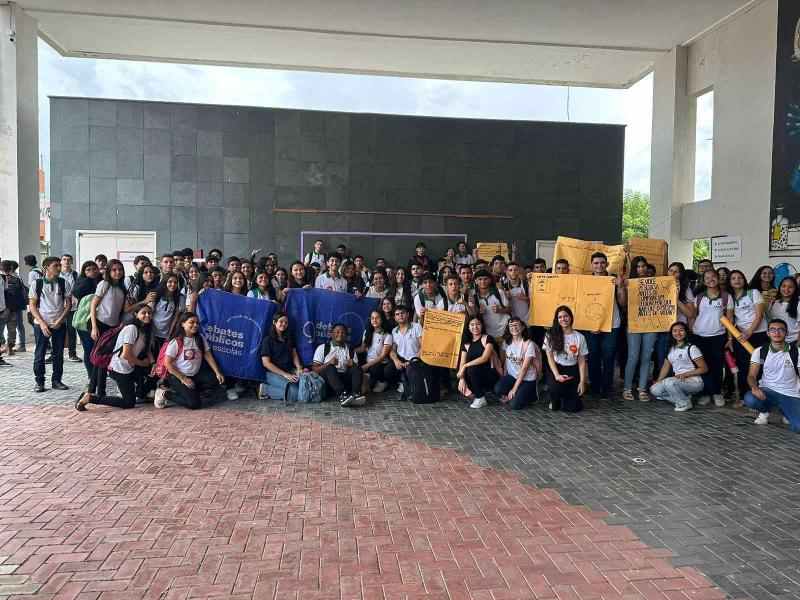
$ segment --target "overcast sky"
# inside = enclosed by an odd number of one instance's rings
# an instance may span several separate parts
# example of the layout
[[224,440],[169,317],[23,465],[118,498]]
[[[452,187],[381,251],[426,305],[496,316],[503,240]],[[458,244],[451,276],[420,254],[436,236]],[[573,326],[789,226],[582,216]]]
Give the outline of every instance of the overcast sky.
[[[190,65],[74,58],[63,58],[45,42],[39,41],[39,92],[41,152],[49,172],[49,95],[148,100],[416,115],[626,124],[625,188],[649,193],[652,108],[652,77],[648,76],[627,90],[619,90],[497,83],[469,82]],[[704,194],[701,183],[699,194]]]

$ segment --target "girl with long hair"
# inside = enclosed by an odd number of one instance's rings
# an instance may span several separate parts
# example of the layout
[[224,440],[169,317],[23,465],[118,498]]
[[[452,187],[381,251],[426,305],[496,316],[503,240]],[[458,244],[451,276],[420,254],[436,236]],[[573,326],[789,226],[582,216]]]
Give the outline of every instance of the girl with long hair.
[[277,302],[277,297],[275,288],[272,286],[268,275],[265,271],[261,271],[257,275],[253,286],[247,294],[248,297],[258,299]]
[[[650,361],[656,342],[658,334],[654,332],[642,333],[636,333],[628,331],[626,335],[627,343],[627,358],[624,371],[624,384],[622,396],[624,400],[633,400],[633,381],[636,369],[638,364],[638,399],[644,403],[650,400],[647,383],[650,370]],[[644,257],[635,257],[632,262],[632,268],[630,274],[630,279],[647,277],[649,265]]]
[[261,397],[265,396],[277,400],[283,400],[286,396],[286,390],[287,386],[298,383],[303,367],[289,331],[289,324],[288,315],[278,310],[273,316],[272,323],[270,330],[263,340],[261,347],[261,360],[266,372]]
[[498,374],[493,364],[496,356],[496,351],[494,339],[486,334],[483,322],[480,316],[476,315],[470,318],[462,338],[462,344],[459,367],[457,372],[458,386],[459,392],[468,399],[473,399],[470,408],[482,408],[487,405],[486,394],[493,389],[498,379]]
[[156,297],[153,307],[152,322],[154,351],[157,357],[163,344],[172,337],[174,326],[180,313],[185,309],[186,299],[181,292],[179,279],[177,273],[169,273],[162,281],[157,290]]
[[[96,263],[90,260],[84,262],[81,266],[80,273],[72,290],[72,294],[79,303],[86,296],[94,295],[98,285],[102,278]],[[90,359],[91,352],[94,346],[94,341],[91,336],[91,331],[75,329],[81,342],[83,350],[83,361],[85,369],[87,373],[87,378],[91,378],[93,369]]]
[[[102,281],[98,283],[90,308],[91,339],[96,343],[102,334],[120,324],[125,305],[126,291],[124,286],[125,274],[123,263],[116,259],[111,259],[107,264],[106,270]],[[104,397],[106,392],[107,370],[103,368],[93,368],[88,388],[90,393],[100,398]]]
[[406,269],[402,267],[398,267],[394,274],[394,278],[390,280],[388,296],[394,301],[395,306],[400,305],[407,307],[411,311],[411,316],[413,316],[413,310],[414,303],[410,277]]
[[768,311],[769,319],[780,319],[787,323],[787,331],[785,341],[791,344],[797,342],[800,328],[798,318],[798,301],[800,298],[800,290],[794,277],[789,276],[782,279],[778,287],[778,296],[774,302],[769,306]]
[[753,289],[759,291],[765,302],[772,303],[778,295],[773,283],[775,275],[772,267],[768,265],[763,265],[757,269],[749,283],[749,289]]
[[382,310],[373,310],[370,314],[368,323],[364,331],[361,345],[355,350],[356,354],[366,352],[366,359],[360,368],[369,378],[369,383],[372,387],[372,392],[379,393],[384,391],[397,380],[397,372],[389,357],[392,349],[393,339],[389,325]]
[[537,399],[537,382],[538,376],[541,372],[541,357],[540,350],[533,341],[528,338],[528,330],[526,324],[520,319],[516,317],[511,317],[507,324],[500,352],[501,362],[504,366],[504,373],[495,386],[495,393],[500,399],[503,404],[508,403],[513,410],[525,408]]
[[[674,405],[675,412],[683,412],[692,409],[691,394],[702,392],[704,386],[702,376],[708,372],[706,362],[699,347],[690,343],[690,334],[688,326],[682,322],[676,322],[670,328],[670,343],[668,355],[662,367],[657,379],[651,387],[651,392],[657,399],[667,401]],[[674,372],[673,376],[669,376],[670,371]]]
[[751,360],[751,355],[740,343],[747,340],[754,347],[759,347],[768,343],[767,331],[767,322],[765,316],[767,305],[762,299],[761,293],[756,289],[750,289],[745,275],[739,270],[732,270],[729,279],[730,290],[734,303],[734,314],[736,327],[741,334],[737,341],[729,334],[726,346],[734,355],[738,369],[737,380],[739,392],[742,397],[747,390],[747,377]]
[[543,349],[546,354],[549,366],[548,388],[550,396],[549,409],[557,411],[578,412],[583,409],[582,397],[587,390],[588,378],[588,366],[587,357],[589,352],[587,342],[583,334],[573,329],[574,317],[570,307],[561,305],[556,309],[552,326],[546,334]]
[[[671,262],[668,267],[668,274],[676,280],[678,289],[677,306],[677,320],[687,325],[692,322],[696,314],[695,297],[684,265],[680,262]],[[660,332],[658,336],[656,344],[656,359],[655,372],[656,378],[659,372],[668,353],[671,337],[669,332]]]
[[732,296],[720,289],[718,276],[715,270],[711,269],[704,272],[702,282],[698,285],[695,302],[697,313],[693,326],[695,338],[695,342],[699,347],[708,367],[707,373],[703,377],[705,386],[703,395],[699,397],[697,404],[703,406],[708,405],[710,401],[709,394],[713,398],[715,405],[721,408],[726,403],[721,393],[722,374],[724,351],[727,340],[727,333],[720,321],[721,317],[726,316],[729,320],[734,320],[734,304]]
[[394,314],[396,305],[392,297],[387,295],[381,302],[380,308],[384,315],[387,325],[388,331],[392,331],[397,325],[397,324],[394,318]]
[[246,296],[248,293],[248,285],[245,277],[240,271],[233,271],[227,278],[225,285],[223,286],[223,290],[232,294]]

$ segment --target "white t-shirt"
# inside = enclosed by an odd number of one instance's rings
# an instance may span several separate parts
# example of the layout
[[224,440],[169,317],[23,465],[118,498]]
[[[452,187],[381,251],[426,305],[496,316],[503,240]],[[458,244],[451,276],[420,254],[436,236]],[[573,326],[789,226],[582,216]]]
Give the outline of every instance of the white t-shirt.
[[33,288],[36,280],[43,277],[43,273],[37,269],[39,268],[34,268],[29,272],[28,277],[28,287]]
[[780,319],[786,322],[787,328],[786,341],[792,343],[798,339],[798,333],[800,328],[800,324],[796,318],[791,317],[788,313],[788,303],[777,299],[768,310],[770,320],[771,319]]
[[68,272],[62,270],[60,277],[65,280],[66,288],[66,295],[70,297],[71,303],[71,311],[76,310],[78,302],[72,295],[72,291],[74,287],[76,280],[77,276],[76,272],[72,270]]
[[691,359],[696,360],[703,357],[701,350],[695,345],[686,343],[683,347],[673,346],[669,352],[667,358],[671,364],[674,375],[679,375],[697,369]]
[[419,356],[421,344],[422,328],[418,323],[410,323],[404,332],[401,332],[399,326],[394,328],[392,335],[396,353],[403,359],[406,360]]
[[164,340],[169,337],[171,326],[176,313],[181,311],[185,307],[186,301],[185,295],[180,294],[177,303],[173,303],[162,297],[155,305],[152,318],[154,336]]
[[373,335],[371,344],[367,351],[366,357],[368,362],[373,361],[381,355],[385,346],[391,347],[393,343],[393,336],[389,333],[380,333],[376,331]]
[[366,294],[366,298],[374,298],[381,299],[385,298],[388,294],[388,289],[386,288],[382,291],[376,290],[374,286],[370,286]]
[[454,263],[457,265],[471,265],[475,263],[475,258],[470,254],[463,255],[456,254],[454,258]]
[[313,251],[306,254],[304,262],[307,265],[317,262],[321,268],[325,268],[325,255],[321,253],[317,253]]
[[723,307],[723,300],[721,295],[713,300],[711,300],[704,294],[699,303],[699,310],[694,324],[693,331],[696,335],[703,337],[711,337],[721,335],[725,333],[725,329],[719,322],[720,318],[725,315],[725,310],[731,310],[735,307],[732,296],[728,295],[728,301],[727,306]]
[[553,355],[557,364],[565,366],[573,366],[577,364],[579,356],[586,356],[589,354],[587,342],[583,334],[577,331],[574,331],[564,337],[564,349],[560,352],[555,352],[552,348],[549,333],[545,338],[543,348],[546,351],[553,351]]
[[[687,288],[686,293],[686,300],[685,304],[694,305],[695,303],[695,298],[694,294],[691,289],[692,288]],[[677,321],[688,325],[688,317],[678,309],[677,314]]]
[[95,296],[101,299],[96,309],[96,315],[98,320],[108,326],[113,327],[119,324],[121,312],[124,305],[126,293],[122,287],[114,285],[109,289],[109,283],[105,281],[101,281],[98,285],[95,294]]
[[347,281],[341,276],[335,278],[326,273],[322,273],[316,278],[315,285],[316,288],[340,292],[347,292]]
[[313,358],[313,363],[322,365],[332,359],[335,355],[337,358],[336,370],[339,372],[345,372],[347,369],[347,363],[352,357],[349,347],[345,345],[340,346],[336,345],[331,342],[328,353],[325,354],[325,344],[320,344],[316,349]]
[[432,309],[443,310],[445,309],[444,298],[438,293],[432,298],[426,298],[423,305],[423,301],[421,295],[421,291],[414,296],[415,320],[419,320],[420,314],[423,313],[422,309]]
[[766,388],[778,393],[795,398],[800,398],[800,382],[788,351],[775,352],[771,347],[764,363],[760,357],[761,348],[759,347],[751,354],[751,363],[763,364],[762,377],[759,382],[759,387]]
[[[508,307],[508,300],[506,295],[502,289],[497,289],[497,293],[502,298],[502,302],[499,301],[495,293],[491,292],[486,298],[482,298],[478,294],[476,298],[481,309],[481,314],[483,318],[487,333],[495,338],[501,337],[505,332],[507,324],[511,317],[508,313],[494,312],[491,307],[495,305],[499,307]],[[527,317],[524,321],[526,323]]]
[[[29,294],[29,299],[38,300],[37,307],[42,318],[48,326],[53,325],[60,315],[64,312],[65,298],[60,292],[60,287],[58,283],[58,277],[49,284],[45,279],[43,282],[41,295],[37,298],[36,291],[36,278],[34,281],[34,285],[30,287]],[[67,293],[65,283],[65,294]]]
[[466,298],[460,295],[457,299],[453,300],[448,299],[448,312],[457,313],[466,313],[467,311]]
[[[509,344],[504,342],[502,347],[505,353],[505,365],[506,373],[515,379],[518,377],[524,361],[527,357],[532,359],[537,356],[538,348],[535,342],[531,340],[524,340]],[[531,363],[523,377],[523,381],[535,381],[537,377],[537,372],[534,365]]]
[[[512,315],[520,319],[525,323],[527,323],[529,314],[529,300],[524,287],[521,282],[518,286],[511,287],[507,292],[511,300]],[[512,285],[510,281],[508,285]]]
[[[203,354],[195,337],[183,337],[183,350],[178,356],[178,344],[177,339],[173,339],[169,343],[166,351],[166,355],[173,359],[175,368],[184,375],[191,377],[197,374],[201,367],[203,359]],[[203,338],[205,348],[209,348],[207,340]]]
[[[749,328],[755,319],[757,305],[762,302],[762,298],[761,294],[758,290],[752,289],[746,291],[738,300],[734,299],[734,309],[735,321],[737,328],[741,331]],[[766,317],[762,317],[762,322],[754,329],[754,333],[765,332],[767,327]]]
[[138,357],[144,349],[146,335],[139,333],[136,324],[129,324],[122,329],[117,338],[109,367],[112,371],[123,374],[131,374],[134,370],[134,366],[122,357],[121,352],[122,347],[126,344],[133,344],[133,354]]

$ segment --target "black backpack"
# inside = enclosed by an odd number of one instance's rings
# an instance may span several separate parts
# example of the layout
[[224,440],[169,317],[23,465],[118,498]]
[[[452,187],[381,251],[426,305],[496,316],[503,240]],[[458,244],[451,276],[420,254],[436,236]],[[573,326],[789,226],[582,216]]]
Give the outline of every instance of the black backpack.
[[[58,291],[63,303],[66,296],[66,285],[64,279],[59,276],[56,280]],[[35,280],[35,293],[37,300],[39,300],[43,291],[44,285],[44,278],[41,277]],[[34,326],[34,318],[30,310],[27,314],[27,319],[30,325]]]
[[405,398],[415,404],[425,404],[438,402],[440,393],[439,387],[433,376],[433,372],[430,366],[425,363],[420,359],[415,357],[411,359],[406,367],[406,384],[404,387],[404,394]]
[[19,277],[12,275],[3,276],[6,282],[4,295],[6,307],[11,311],[16,312],[23,309],[27,306],[27,296],[24,285]]
[[[796,373],[800,378],[800,370],[798,370],[798,361],[800,354],[796,345],[791,344],[785,344],[784,352],[786,345],[788,345],[789,349],[788,352]],[[763,367],[770,350],[770,344],[766,344],[758,349],[761,362],[761,372],[763,372]]]

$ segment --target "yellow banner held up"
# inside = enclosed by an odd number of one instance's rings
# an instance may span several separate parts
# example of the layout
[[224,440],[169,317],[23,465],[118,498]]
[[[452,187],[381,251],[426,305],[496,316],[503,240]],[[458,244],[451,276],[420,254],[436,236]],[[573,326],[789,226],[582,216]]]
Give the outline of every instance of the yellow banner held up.
[[574,317],[574,328],[587,331],[611,331],[613,320],[613,308],[615,300],[615,286],[613,277],[582,275],[531,274],[529,287],[532,300],[530,305],[529,324],[548,327],[552,325],[556,308],[564,304],[572,310]]
[[668,258],[668,243],[664,240],[657,239],[631,238],[628,243],[629,253],[629,257],[643,256],[647,261],[655,267],[657,276],[663,276],[667,274]]
[[666,332],[677,319],[677,300],[678,290],[677,281],[671,276],[664,277],[644,278],[636,278],[628,280],[628,332],[635,333]]
[[569,262],[570,274],[586,275],[591,274],[591,255],[595,252],[602,252],[608,258],[608,273],[614,275],[625,274],[626,262],[626,253],[624,245],[606,245],[600,242],[593,242],[570,238],[558,235],[555,247],[553,261],[553,265],[560,259],[565,259]]
[[425,311],[420,357],[427,365],[455,369],[458,364],[463,330],[465,322],[465,313],[456,313],[442,310],[429,309]]
[[509,248],[507,242],[478,242],[476,245],[476,255],[478,259],[490,262],[495,256],[499,255],[503,256],[505,261],[509,261]]

